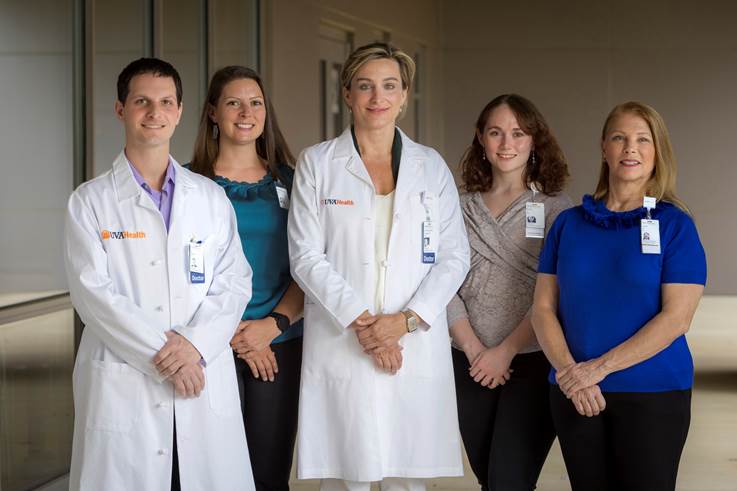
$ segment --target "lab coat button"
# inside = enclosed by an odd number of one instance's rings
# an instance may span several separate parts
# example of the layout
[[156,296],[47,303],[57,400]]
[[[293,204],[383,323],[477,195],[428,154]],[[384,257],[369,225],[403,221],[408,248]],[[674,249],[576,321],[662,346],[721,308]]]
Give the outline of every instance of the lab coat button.
[[161,312],[164,310],[163,307],[164,306],[157,306],[155,309],[156,311]]
[[151,266],[157,266],[161,264],[162,262],[162,260],[161,259],[158,259],[151,261]]
[[169,404],[166,402],[161,402],[155,405],[157,406],[155,407],[159,408],[164,409],[169,407]]
[[167,449],[159,449],[157,453],[159,454],[157,455],[168,455],[168,453],[169,453]]
[[388,261],[384,260],[382,260],[381,263],[380,263],[383,268],[387,268],[389,265]]

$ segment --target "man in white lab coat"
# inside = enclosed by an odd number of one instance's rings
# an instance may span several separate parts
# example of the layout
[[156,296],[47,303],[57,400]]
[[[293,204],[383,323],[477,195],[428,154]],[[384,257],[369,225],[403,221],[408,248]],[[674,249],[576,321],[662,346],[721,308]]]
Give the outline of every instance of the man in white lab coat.
[[235,370],[229,343],[251,294],[251,272],[238,238],[234,212],[222,189],[212,181],[182,168],[169,154],[169,142],[182,113],[181,77],[169,63],[144,57],[129,64],[119,76],[115,110],[125,129],[125,146],[110,171],[80,186],[70,197],[66,219],[65,262],[72,301],[85,325],[74,369],[75,426],[69,488],[91,490],[201,490],[254,489],[239,402]]

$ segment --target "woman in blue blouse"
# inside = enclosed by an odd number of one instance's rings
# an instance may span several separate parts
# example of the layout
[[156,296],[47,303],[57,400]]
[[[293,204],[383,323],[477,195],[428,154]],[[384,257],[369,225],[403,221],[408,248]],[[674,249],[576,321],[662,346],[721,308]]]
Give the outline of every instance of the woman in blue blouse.
[[[552,226],[540,258],[532,321],[538,339],[551,363],[551,409],[573,490],[674,490],[679,461],[689,428],[693,363],[685,337],[707,281],[705,255],[694,224],[684,204],[675,195],[675,162],[667,130],[658,112],[643,103],[631,102],[616,106],[605,122],[601,142],[603,161],[595,195],[585,196],[582,205],[562,212]],[[643,206],[646,196],[657,199],[652,211]]]
[[191,169],[213,179],[222,186],[233,205],[244,252],[253,271],[253,293],[232,342],[241,393],[242,408],[256,490],[287,490],[296,434],[302,348],[302,320],[303,293],[290,276],[286,229],[294,159],[279,129],[274,112],[258,75],[246,67],[228,66],[214,73],[202,113]]

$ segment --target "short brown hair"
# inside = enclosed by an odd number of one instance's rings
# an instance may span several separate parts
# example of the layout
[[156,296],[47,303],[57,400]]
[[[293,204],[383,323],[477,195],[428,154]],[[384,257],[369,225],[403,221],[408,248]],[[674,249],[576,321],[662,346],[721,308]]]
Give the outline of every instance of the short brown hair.
[[411,89],[415,74],[416,69],[416,65],[412,57],[407,54],[403,51],[389,44],[381,42],[376,42],[359,47],[354,50],[348,57],[344,63],[341,73],[341,83],[343,88],[347,90],[351,89],[351,82],[353,78],[363,65],[370,61],[380,59],[390,59],[398,62],[403,89],[409,91]]
[[532,137],[533,151],[526,165],[524,173],[525,184],[535,183],[539,190],[548,195],[560,192],[564,187],[569,175],[565,156],[543,116],[531,101],[517,94],[504,94],[495,98],[484,107],[477,120],[472,142],[463,155],[460,165],[462,180],[466,191],[473,192],[477,191],[482,192],[487,191],[492,187],[493,179],[491,167],[484,157],[484,150],[477,135],[483,134],[489,116],[494,109],[505,104],[513,111],[521,130]]
[[[602,129],[601,141],[604,142],[612,124],[621,115],[630,114],[640,117],[646,122],[652,135],[655,149],[655,159],[653,172],[647,184],[646,194],[660,200],[669,202],[688,213],[688,207],[676,195],[676,162],[668,131],[663,119],[655,109],[643,102],[631,101],[616,106],[608,115]],[[609,166],[603,158],[598,183],[593,196],[597,199],[602,199],[606,197],[609,191]]]
[[278,168],[279,164],[294,167],[295,160],[279,128],[274,110],[259,75],[252,69],[241,66],[227,66],[217,71],[213,76],[208,89],[206,100],[203,106],[193,155],[190,167],[192,171],[211,178],[215,177],[214,164],[219,154],[219,139],[212,138],[214,124],[209,116],[210,109],[217,106],[224,87],[231,81],[242,79],[251,79],[257,83],[263,94],[266,113],[263,131],[256,141],[256,149],[258,154],[267,164],[271,175],[276,178],[281,178]]

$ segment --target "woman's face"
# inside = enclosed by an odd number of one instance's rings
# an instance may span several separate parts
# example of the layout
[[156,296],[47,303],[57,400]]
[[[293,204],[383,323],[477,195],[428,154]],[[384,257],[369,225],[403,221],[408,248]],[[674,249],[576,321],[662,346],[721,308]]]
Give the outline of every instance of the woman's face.
[[210,115],[213,122],[217,124],[219,128],[221,144],[249,144],[254,142],[262,135],[266,116],[266,111],[263,94],[258,84],[255,80],[243,78],[231,81],[224,86],[216,107],[212,108]]
[[640,183],[644,188],[653,173],[655,165],[655,147],[652,133],[646,121],[638,115],[625,113],[618,116],[612,121],[607,130],[602,146],[603,157],[608,164],[610,185],[626,182],[631,183]]
[[344,97],[346,102],[353,114],[353,121],[356,128],[367,129],[379,129],[394,124],[407,97],[407,90],[403,89],[400,71],[398,62],[392,59],[375,59],[363,64],[352,79],[350,89],[344,89]]
[[479,142],[484,148],[486,158],[496,173],[517,173],[522,174],[527,163],[533,147],[533,137],[524,132],[521,128],[514,113],[507,104],[503,104],[490,111],[483,133],[477,135]]

